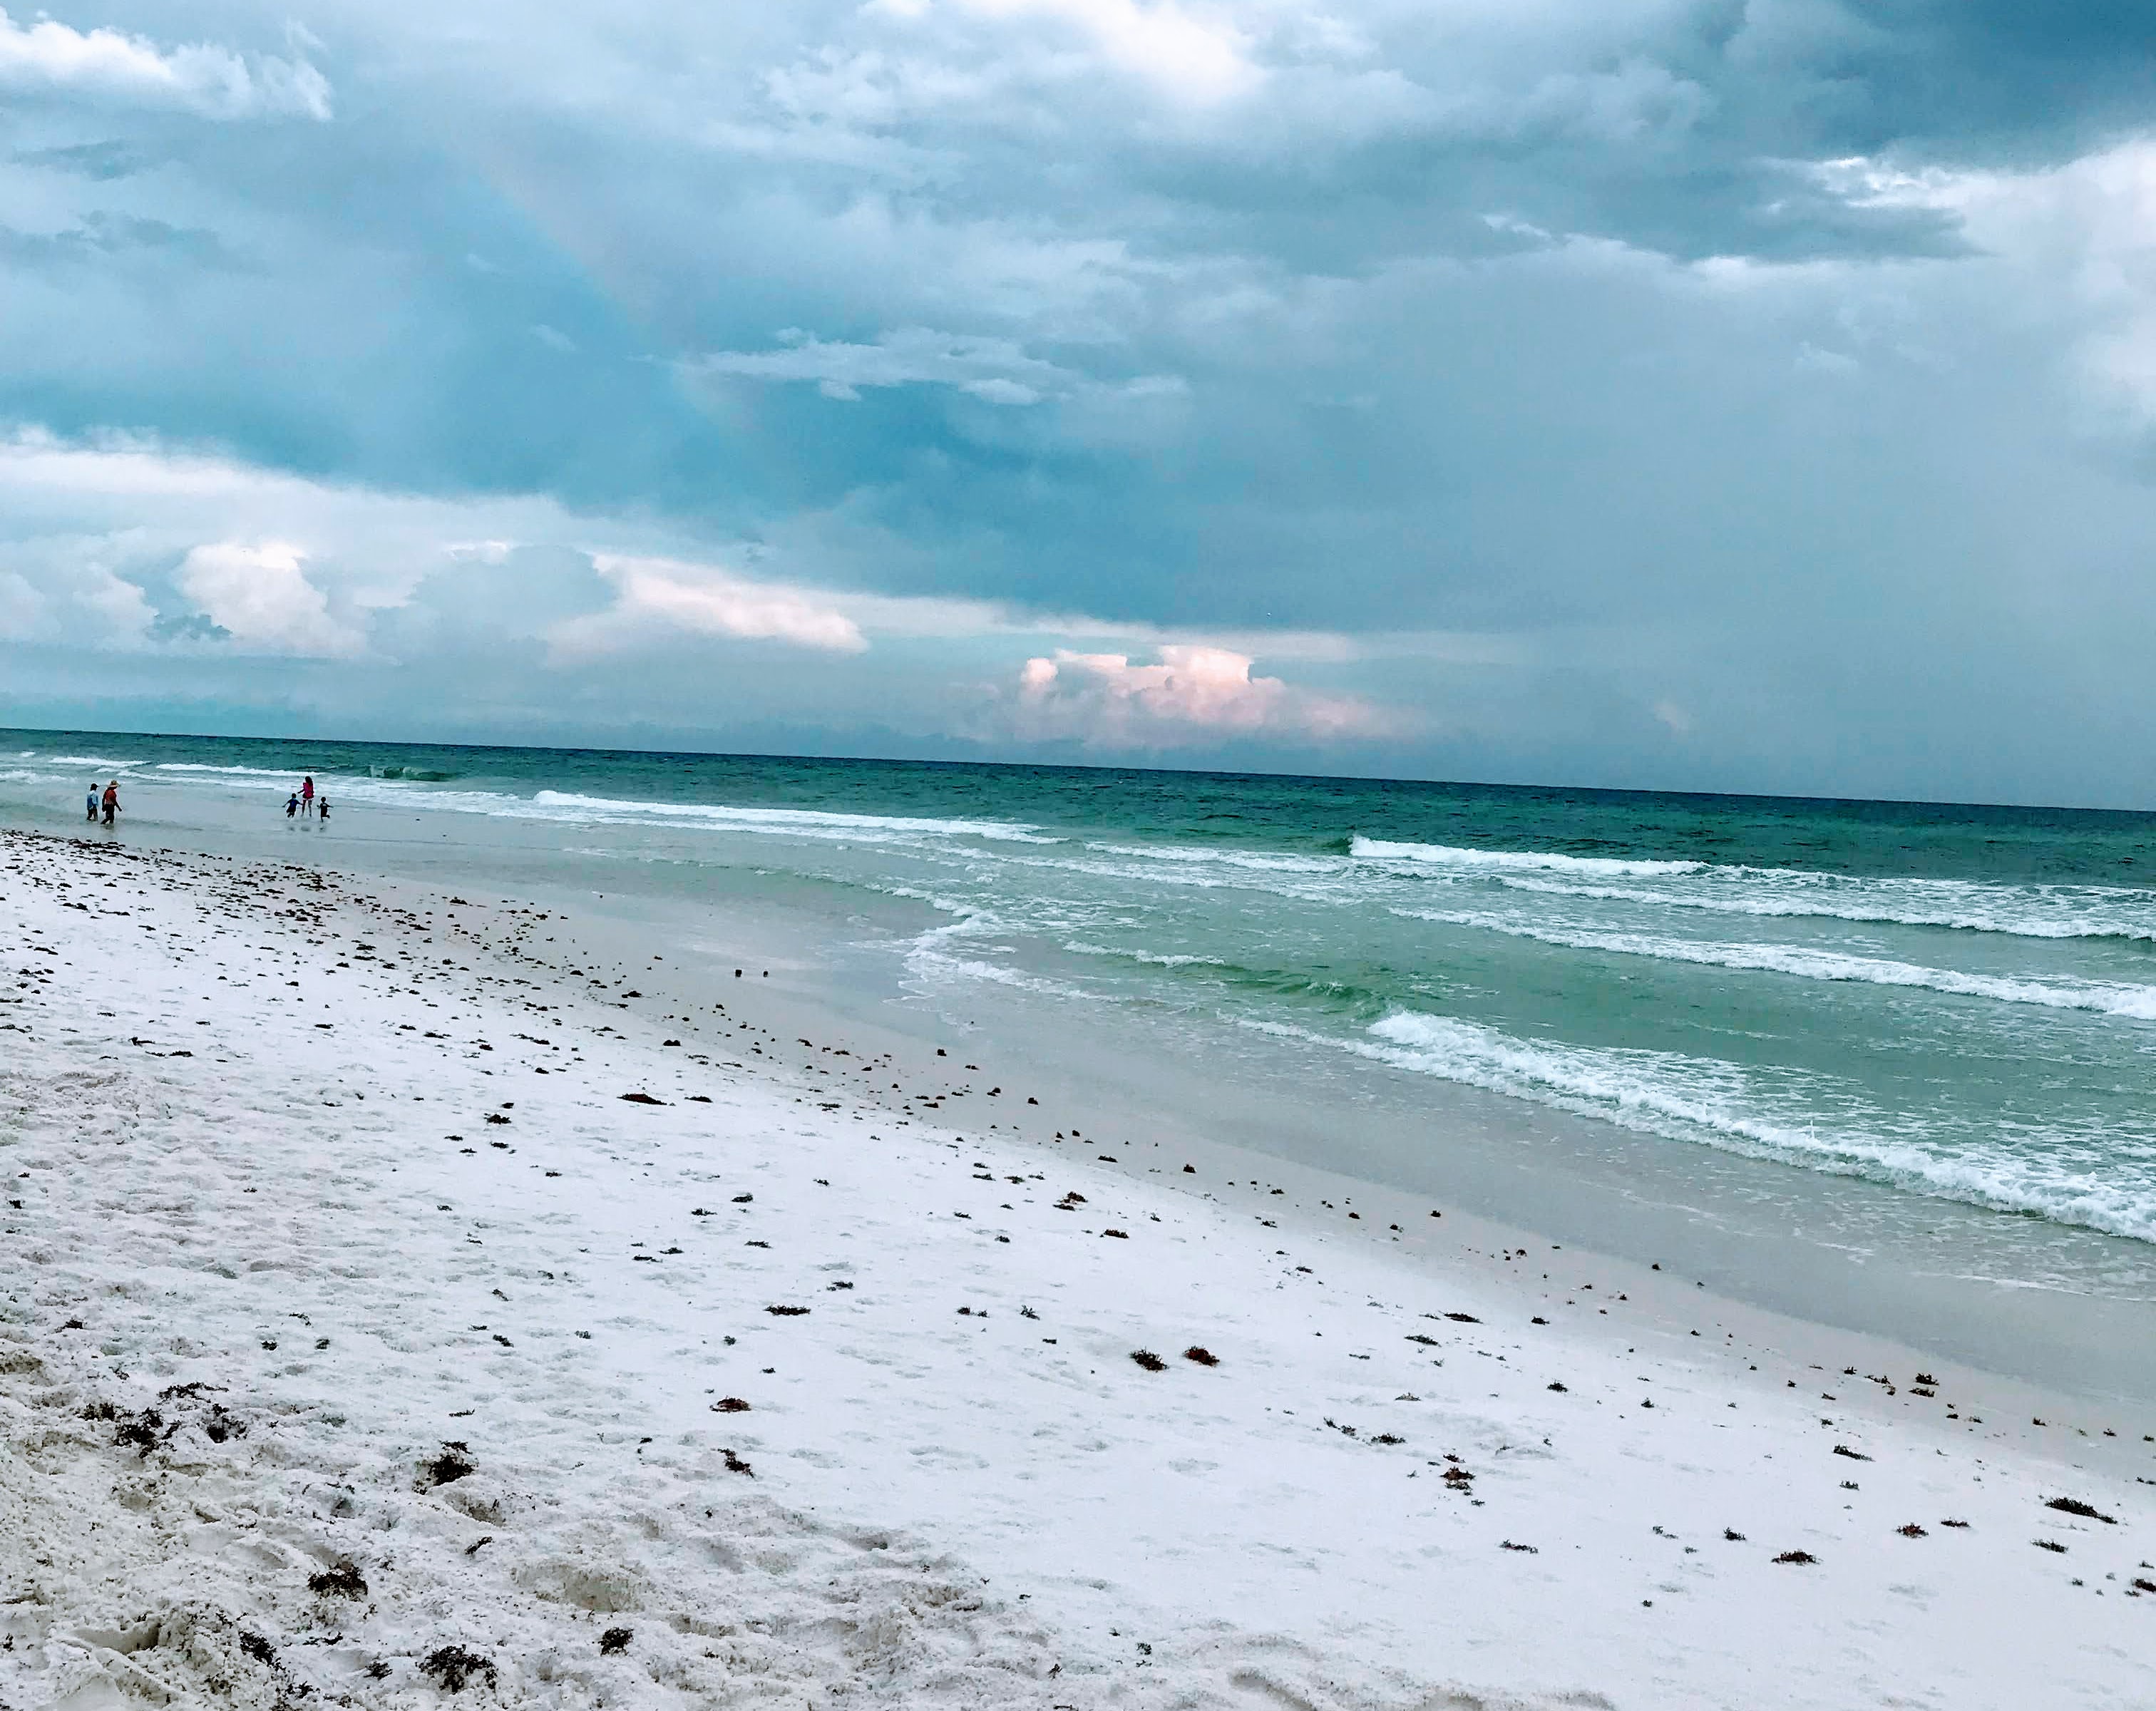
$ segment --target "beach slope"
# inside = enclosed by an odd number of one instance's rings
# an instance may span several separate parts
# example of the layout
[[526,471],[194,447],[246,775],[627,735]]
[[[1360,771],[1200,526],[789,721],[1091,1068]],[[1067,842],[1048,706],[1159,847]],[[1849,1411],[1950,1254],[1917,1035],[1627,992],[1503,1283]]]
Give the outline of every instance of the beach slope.
[[1137,1159],[1086,1140],[1085,1113],[1034,1108],[942,1061],[860,1056],[844,1039],[775,1038],[741,1005],[665,1014],[623,968],[570,967],[536,907],[396,891],[316,870],[0,834],[0,1704],[511,1704],[1399,1707],[2124,1707],[2156,1703],[2156,1467],[2141,1425],[2003,1420],[1974,1380],[1830,1359],[1663,1278],[1645,1289],[1584,1254],[1477,1246],[1467,1220],[1348,1214],[1260,1159]]

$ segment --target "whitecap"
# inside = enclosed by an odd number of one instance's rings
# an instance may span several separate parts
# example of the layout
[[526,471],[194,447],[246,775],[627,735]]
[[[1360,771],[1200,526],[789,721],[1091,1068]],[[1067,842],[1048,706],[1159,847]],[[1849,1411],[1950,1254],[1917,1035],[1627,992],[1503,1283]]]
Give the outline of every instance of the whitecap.
[[1138,950],[1122,949],[1078,941],[1070,941],[1063,945],[1065,950],[1076,954],[1131,960],[1142,964],[1173,969],[1197,965],[1220,967],[1228,966],[1223,958],[1187,953],[1160,953]]
[[1630,859],[1573,856],[1553,852],[1478,850],[1433,845],[1379,840],[1357,835],[1351,839],[1351,852],[1358,861],[1407,862],[1458,868],[1498,870],[1516,869],[1597,875],[1631,876],[1696,873],[1709,865],[1697,861]]
[[1034,844],[1054,844],[1063,840],[1042,835],[1034,825],[1001,821],[861,814],[801,809],[747,807],[726,804],[676,804],[599,798],[542,789],[531,799],[536,806],[571,812],[663,816],[749,830],[829,832],[834,830],[867,835],[892,831],[937,836],[961,836]]
[[2004,886],[1955,880],[1816,874],[1792,870],[1732,866],[1704,868],[1683,888],[1594,885],[1509,874],[1491,876],[1507,889],[1546,895],[1767,918],[1821,918],[1866,924],[1930,927],[2049,939],[2095,938],[2156,940],[2156,899],[2148,891],[2109,886]]
[[1208,863],[1242,868],[1257,871],[1327,874],[1339,872],[1343,866],[1341,859],[1172,845],[1133,846],[1092,842],[1085,847],[1100,853],[1143,860],[1197,864]]

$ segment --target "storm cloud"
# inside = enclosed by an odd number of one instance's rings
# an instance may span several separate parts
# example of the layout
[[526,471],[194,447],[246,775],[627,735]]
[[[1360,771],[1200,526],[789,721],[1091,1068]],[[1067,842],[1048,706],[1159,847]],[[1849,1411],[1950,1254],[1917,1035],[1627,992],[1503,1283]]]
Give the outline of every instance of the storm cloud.
[[0,719],[1019,758],[1113,758],[1578,782],[2145,804],[2156,791],[2147,744],[2156,583],[2156,75],[2141,8],[2096,3],[2057,16],[1987,0],[1549,0],[1539,6],[1268,0],[808,0],[782,8],[418,7],[131,3],[1,20]]

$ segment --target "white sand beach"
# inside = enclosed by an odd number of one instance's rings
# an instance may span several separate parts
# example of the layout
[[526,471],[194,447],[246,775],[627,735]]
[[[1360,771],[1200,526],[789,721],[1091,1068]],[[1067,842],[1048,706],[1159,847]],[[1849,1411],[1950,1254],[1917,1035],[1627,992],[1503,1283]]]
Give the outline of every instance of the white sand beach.
[[1686,1277],[1497,1230],[1457,1211],[1236,1151],[1103,1132],[1065,1099],[1030,1105],[1024,1066],[778,1029],[751,968],[717,1008],[666,1002],[658,943],[595,964],[544,906],[476,891],[389,886],[303,868],[0,832],[0,1705],[937,1705],[1316,1708],[2147,1707],[2156,1688],[2156,1423],[1723,1301]]

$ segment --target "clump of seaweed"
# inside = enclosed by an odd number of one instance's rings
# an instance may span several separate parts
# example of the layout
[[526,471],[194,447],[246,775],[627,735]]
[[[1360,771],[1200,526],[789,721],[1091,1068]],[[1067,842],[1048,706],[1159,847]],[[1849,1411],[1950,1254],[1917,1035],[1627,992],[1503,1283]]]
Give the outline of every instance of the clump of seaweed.
[[367,1595],[368,1585],[358,1568],[348,1559],[310,1575],[308,1581],[309,1590],[318,1596],[359,1600]]
[[463,1478],[475,1471],[475,1464],[470,1458],[469,1444],[461,1441],[446,1441],[439,1455],[422,1463],[421,1490],[445,1485]]
[[451,1693],[460,1693],[467,1685],[483,1677],[490,1688],[496,1684],[498,1670],[491,1659],[470,1652],[460,1645],[441,1646],[419,1662],[418,1672],[435,1683],[441,1690]]

